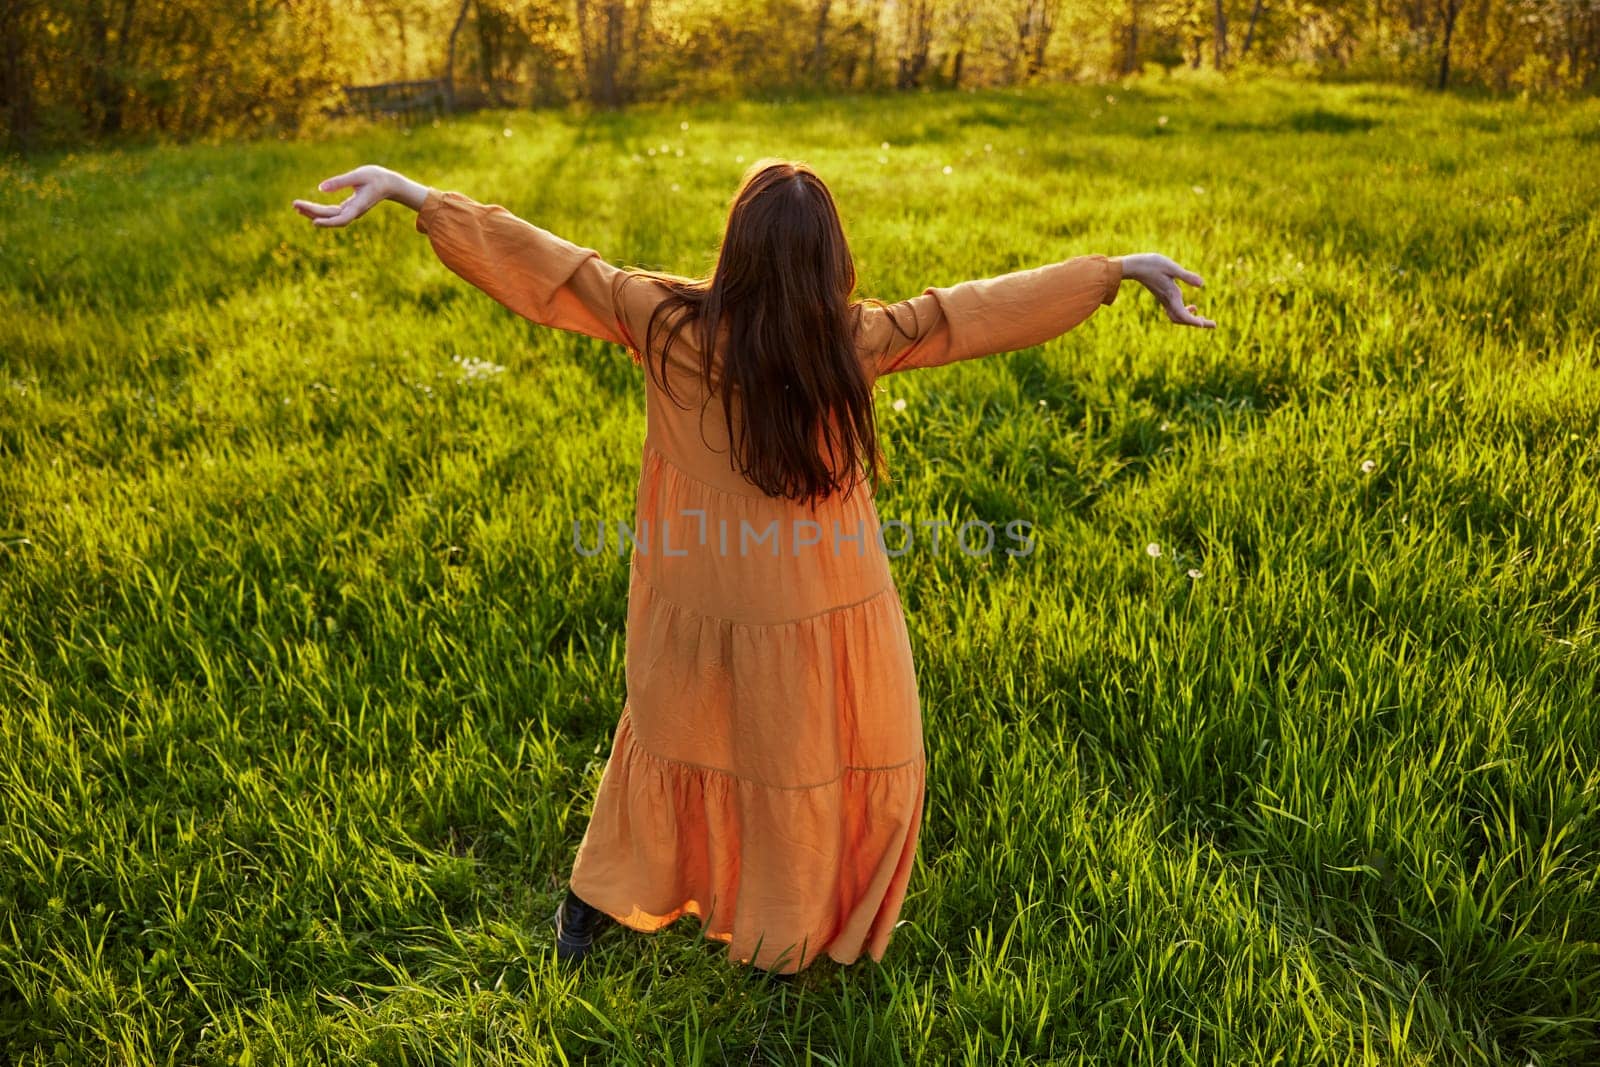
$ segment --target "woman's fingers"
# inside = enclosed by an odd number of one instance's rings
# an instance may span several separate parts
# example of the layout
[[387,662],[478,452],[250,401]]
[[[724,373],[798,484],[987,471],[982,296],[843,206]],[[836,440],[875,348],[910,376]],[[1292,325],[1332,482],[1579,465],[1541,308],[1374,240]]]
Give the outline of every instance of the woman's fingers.
[[1196,306],[1185,304],[1179,287],[1172,279],[1176,278],[1198,287],[1203,287],[1203,279],[1197,274],[1168,259],[1169,277],[1161,295],[1163,304],[1173,322],[1180,324],[1204,328],[1215,328],[1215,322],[1200,316],[1196,313]]
[[352,196],[339,205],[339,211],[333,216],[323,219],[314,219],[312,224],[324,226],[343,226],[360,217],[365,211],[365,207],[359,204],[360,196]]
[[319,191],[326,193],[349,188],[350,194],[338,205],[326,205],[304,200],[294,201],[295,209],[318,227],[334,227],[346,225],[361,217],[376,204],[387,198],[391,179],[395,173],[380,166],[367,164],[323,180],[318,185]]
[[1163,290],[1162,301],[1171,321],[1178,324],[1207,328],[1214,328],[1216,324],[1212,321],[1196,315],[1196,305],[1184,305],[1181,294],[1175,283],[1169,283],[1170,287]]
[[328,218],[339,214],[341,210],[341,205],[331,204],[323,204],[296,198],[293,204],[297,211],[309,218]]
[[1163,273],[1169,278],[1176,278],[1197,287],[1203,287],[1204,283],[1200,275],[1183,267],[1169,257],[1160,256],[1159,260]]
[[[322,227],[341,226],[352,220],[352,216],[348,210],[349,200],[340,205],[324,205],[324,210],[311,218],[313,225]],[[325,209],[332,207],[331,212]]]
[[319,226],[332,226],[343,225],[351,220],[346,210],[349,200],[337,205],[323,204],[302,200],[294,200],[293,205],[300,214]]
[[1186,314],[1181,293],[1177,285],[1169,280],[1162,288],[1161,301],[1171,320],[1175,322],[1180,322]]
[[323,227],[344,226],[365,214],[379,198],[372,194],[370,185],[360,183],[354,193],[338,204],[324,204],[303,200],[294,201],[295,209],[312,221],[313,225]]
[[1177,278],[1196,287],[1203,287],[1203,280],[1198,274],[1183,267],[1168,257],[1164,257],[1169,277]]
[[318,186],[319,190],[329,192],[355,184],[360,180],[357,171],[351,171],[323,180]]

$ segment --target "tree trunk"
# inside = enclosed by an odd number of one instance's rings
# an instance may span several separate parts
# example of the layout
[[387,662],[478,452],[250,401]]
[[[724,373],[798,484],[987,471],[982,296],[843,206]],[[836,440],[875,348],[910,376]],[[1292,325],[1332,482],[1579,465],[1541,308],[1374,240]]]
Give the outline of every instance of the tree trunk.
[[1263,6],[1263,0],[1255,0],[1247,27],[1247,31],[1240,52],[1241,57],[1247,54],[1251,45],[1258,18]]
[[1041,0],[1038,4],[1038,21],[1036,25],[1033,58],[1030,74],[1035,76],[1044,70],[1047,51],[1056,22],[1059,0]]
[[26,10],[29,5],[18,0],[0,3],[0,40],[7,41],[7,47],[0,49],[0,105],[6,112],[7,134],[12,145],[24,149],[30,147],[36,122],[36,108],[33,72],[23,42],[35,40],[28,32],[32,13]]
[[1125,42],[1125,50],[1123,60],[1123,74],[1132,74],[1137,68],[1138,28],[1138,0],[1129,0],[1129,17]]
[[404,7],[397,7],[395,12],[399,41],[400,60],[399,69],[401,80],[410,80],[409,76],[410,70],[408,60],[407,35],[407,24]]
[[624,101],[630,101],[637,95],[638,79],[638,72],[643,62],[644,35],[649,19],[649,0],[640,0],[634,20],[631,57],[628,63],[623,87],[624,93]]
[[812,72],[815,82],[819,87],[825,85],[827,68],[826,37],[831,0],[820,0],[817,11],[812,59]]
[[114,89],[111,83],[108,51],[110,30],[106,14],[99,2],[92,2],[87,6],[86,23],[90,45],[87,69],[90,109],[93,118],[91,128],[94,133],[102,135],[116,131],[111,118],[114,107]]
[[878,49],[882,25],[882,11],[881,6],[874,4],[872,8],[873,18],[864,77],[863,82],[865,88],[873,88],[877,82]]
[[473,0],[462,0],[457,16],[449,36],[445,77],[446,87],[446,103],[449,110],[454,111],[456,106],[455,79],[454,81],[456,51],[459,35],[463,27]]
[[487,87],[489,95],[495,106],[503,106],[495,86],[494,74],[497,63],[494,49],[490,36],[485,31],[483,11],[480,5],[476,22],[478,46],[480,81]]
[[[627,34],[624,0],[603,0],[598,11],[586,0],[577,0],[576,11],[581,56],[589,100],[608,109],[620,108],[629,85],[629,73],[623,70],[624,50]],[[634,27],[633,46],[636,54],[648,10],[647,5],[641,4]]]
[[930,0],[914,0],[905,7],[901,42],[897,65],[897,89],[919,88],[927,63],[932,36],[932,6]]
[[620,94],[618,73],[618,59],[620,54],[623,28],[619,0],[608,0],[605,9],[604,47],[602,51],[602,76],[601,101],[607,108],[616,109],[620,104]]
[[1567,4],[1563,10],[1563,26],[1568,64],[1569,76],[1576,76],[1580,68],[1582,50],[1576,24],[1577,4]]
[[1228,59],[1227,30],[1227,21],[1223,0],[1214,0],[1214,68],[1219,71],[1224,69]]
[[1450,57],[1453,34],[1459,10],[1459,0],[1445,0],[1444,17],[1444,29],[1438,85],[1438,89],[1444,90],[1448,84]]

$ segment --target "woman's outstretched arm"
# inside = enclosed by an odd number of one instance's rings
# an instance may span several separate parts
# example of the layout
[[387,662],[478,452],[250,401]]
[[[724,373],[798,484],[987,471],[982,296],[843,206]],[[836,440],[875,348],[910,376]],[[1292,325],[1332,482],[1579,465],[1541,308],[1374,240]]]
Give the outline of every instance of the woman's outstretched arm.
[[1025,348],[1048,341],[1082,323],[1100,307],[1113,304],[1123,281],[1136,280],[1155,293],[1173,323],[1212,329],[1216,323],[1198,316],[1194,305],[1185,305],[1176,280],[1200,287],[1201,277],[1159,254],[1134,254],[1117,257],[1089,254],[1027,270],[925,290],[921,295],[881,308],[869,306],[863,310],[861,347],[873,357],[878,374],[942,364]]
[[348,187],[354,192],[337,206],[296,199],[293,206],[317,227],[347,226],[383,200],[391,200],[416,210],[416,230],[427,235],[436,254],[452,271],[517,314],[539,324],[573,331],[635,348],[627,322],[630,316],[622,303],[621,288],[631,273],[606,262],[595,250],[575,244],[519,218],[499,205],[480,203],[460,193],[440,191],[383,167],[368,165],[323,181],[318,188],[325,193]]

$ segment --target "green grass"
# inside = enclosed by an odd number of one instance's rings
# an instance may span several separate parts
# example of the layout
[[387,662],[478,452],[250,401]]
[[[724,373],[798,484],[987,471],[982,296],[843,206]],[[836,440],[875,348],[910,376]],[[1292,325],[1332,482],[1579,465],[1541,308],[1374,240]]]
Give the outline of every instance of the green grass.
[[[1600,184],[1592,182],[1600,107],[1475,102],[1386,88],[1265,82],[1227,89],[1180,83],[649,109],[618,118],[506,113],[324,140],[106,151],[6,163],[0,192],[0,1062],[47,1062],[1201,1063],[1584,1064],[1600,1058],[1600,372]],[[629,516],[643,430],[643,380],[618,347],[525,324],[452,276],[392,204],[345,231],[315,231],[288,206],[328,174],[373,161],[507,207],[624,265],[707,270],[738,174],[767,154],[807,159],[832,183],[868,295],[887,298],[1087,252],[1163,251],[1207,278],[1195,301],[1217,331],[1180,330],[1133,284],[1082,327],[1038,349],[885,379],[880,413],[895,477],[878,502],[884,518],[1036,522],[1033,556],[910,553],[894,563],[912,628],[930,757],[926,821],[902,925],[882,965],[817,966],[797,989],[771,992],[732,968],[690,919],[653,936],[614,931],[577,978],[555,969],[549,927],[622,707],[626,560],[573,552],[571,521]],[[466,379],[456,356],[504,365],[505,373]]]

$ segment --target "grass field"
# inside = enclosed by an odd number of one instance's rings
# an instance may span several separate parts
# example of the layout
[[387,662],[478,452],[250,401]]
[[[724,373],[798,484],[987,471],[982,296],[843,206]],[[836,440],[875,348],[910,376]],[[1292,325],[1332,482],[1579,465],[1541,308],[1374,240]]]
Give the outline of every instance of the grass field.
[[[1163,1063],[1582,1064],[1600,1061],[1600,221],[1600,106],[1477,102],[1382,87],[1260,83],[1227,89],[1184,83],[642,109],[621,118],[505,113],[300,142],[112,150],[5,163],[0,187],[0,1063]],[[763,154],[808,160],[831,181],[868,295],[888,298],[1088,252],[1162,251],[1207,278],[1195,301],[1216,331],[1180,330],[1132,283],[1086,324],[1042,348],[883,379],[879,410],[894,478],[878,499],[884,518],[1035,522],[1033,556],[910,553],[894,562],[916,652],[929,758],[928,811],[902,924],[883,964],[817,965],[794,990],[771,991],[728,964],[690,918],[652,937],[614,930],[577,978],[556,970],[548,923],[582,833],[621,706],[627,560],[573,552],[572,521],[629,516],[643,431],[643,380],[620,348],[520,321],[448,273],[394,204],[343,231],[314,230],[288,206],[326,176],[371,161],[508,208],[621,264],[706,271],[737,176]]]

